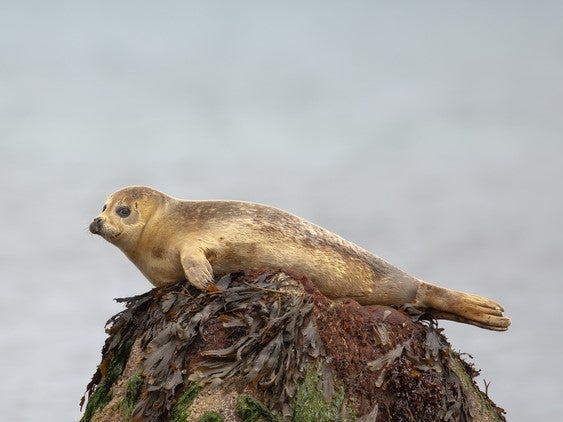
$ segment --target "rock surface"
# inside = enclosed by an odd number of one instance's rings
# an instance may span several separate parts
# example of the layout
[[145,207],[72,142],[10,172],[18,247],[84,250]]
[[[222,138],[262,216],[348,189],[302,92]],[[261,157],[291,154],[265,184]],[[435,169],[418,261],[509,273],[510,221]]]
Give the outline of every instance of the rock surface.
[[108,337],[102,351],[102,360],[87,388],[88,403],[85,408],[83,421],[259,421],[293,420],[298,421],[493,421],[504,420],[503,412],[476,385],[473,379],[479,373],[453,350],[439,329],[431,322],[422,323],[402,311],[384,306],[362,306],[350,299],[336,301],[326,298],[307,279],[295,279],[283,273],[269,274],[238,273],[222,277],[204,294],[184,282],[118,301],[126,303],[126,309],[108,320]]

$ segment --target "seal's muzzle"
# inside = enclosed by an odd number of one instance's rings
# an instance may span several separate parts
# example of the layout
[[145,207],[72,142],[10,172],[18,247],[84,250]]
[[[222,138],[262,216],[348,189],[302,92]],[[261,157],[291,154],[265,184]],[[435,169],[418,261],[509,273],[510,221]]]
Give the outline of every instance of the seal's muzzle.
[[100,234],[102,230],[103,226],[103,221],[101,217],[96,217],[92,222],[89,227],[90,232],[93,234]]

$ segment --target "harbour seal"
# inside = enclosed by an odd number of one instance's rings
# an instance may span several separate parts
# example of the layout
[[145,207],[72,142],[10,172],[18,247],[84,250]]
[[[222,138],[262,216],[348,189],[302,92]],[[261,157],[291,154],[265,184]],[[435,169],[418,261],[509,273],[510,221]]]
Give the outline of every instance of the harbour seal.
[[433,285],[409,275],[380,258],[329,231],[282,210],[255,203],[236,201],[207,201],[179,200],[148,187],[132,186],[117,191],[108,198],[100,215],[93,220],[89,228],[91,233],[99,235],[122,250],[125,254],[156,287],[186,279],[198,289],[205,290],[213,281],[214,276],[249,269],[267,269],[288,271],[308,276],[324,295],[331,298],[352,298],[364,305],[376,304],[396,306],[409,305],[436,318],[463,322],[491,330],[504,331],[510,326],[510,319],[504,316],[502,306],[490,299]]

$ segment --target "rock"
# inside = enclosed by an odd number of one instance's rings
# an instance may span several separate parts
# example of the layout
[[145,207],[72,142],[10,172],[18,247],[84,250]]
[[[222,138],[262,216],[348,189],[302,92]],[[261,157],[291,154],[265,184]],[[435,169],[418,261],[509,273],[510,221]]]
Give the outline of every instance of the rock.
[[503,412],[475,384],[474,377],[479,373],[454,352],[439,328],[431,321],[424,323],[402,311],[385,306],[362,306],[350,299],[336,301],[326,298],[307,279],[295,279],[283,273],[267,274],[238,273],[223,276],[206,292],[202,293],[184,282],[150,291],[142,295],[117,300],[126,304],[126,309],[110,319],[107,326],[108,337],[102,350],[102,360],[87,388],[88,401],[82,421],[138,421],[277,421],[286,418],[295,421],[472,421],[504,420]]

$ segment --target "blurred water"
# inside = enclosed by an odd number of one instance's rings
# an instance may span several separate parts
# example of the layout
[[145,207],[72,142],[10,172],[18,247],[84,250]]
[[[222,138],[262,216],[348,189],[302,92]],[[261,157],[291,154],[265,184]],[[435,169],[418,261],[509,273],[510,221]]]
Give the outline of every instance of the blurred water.
[[0,295],[0,412],[4,421],[78,420],[78,401],[99,359],[105,320],[120,309],[111,298],[144,292],[151,286],[117,250],[85,230],[111,191],[128,184],[148,184],[178,197],[243,199],[273,204],[321,224],[426,280],[496,298],[505,305],[514,325],[503,335],[453,323],[442,323],[454,347],[471,354],[488,382],[491,397],[507,410],[510,421],[553,420],[562,412],[559,360],[562,347],[557,311],[562,291],[563,139],[563,34],[560,3],[488,2],[384,5],[371,2],[226,2],[145,4],[137,2],[20,2],[0,2],[0,175],[2,183],[0,260],[2,291]]

